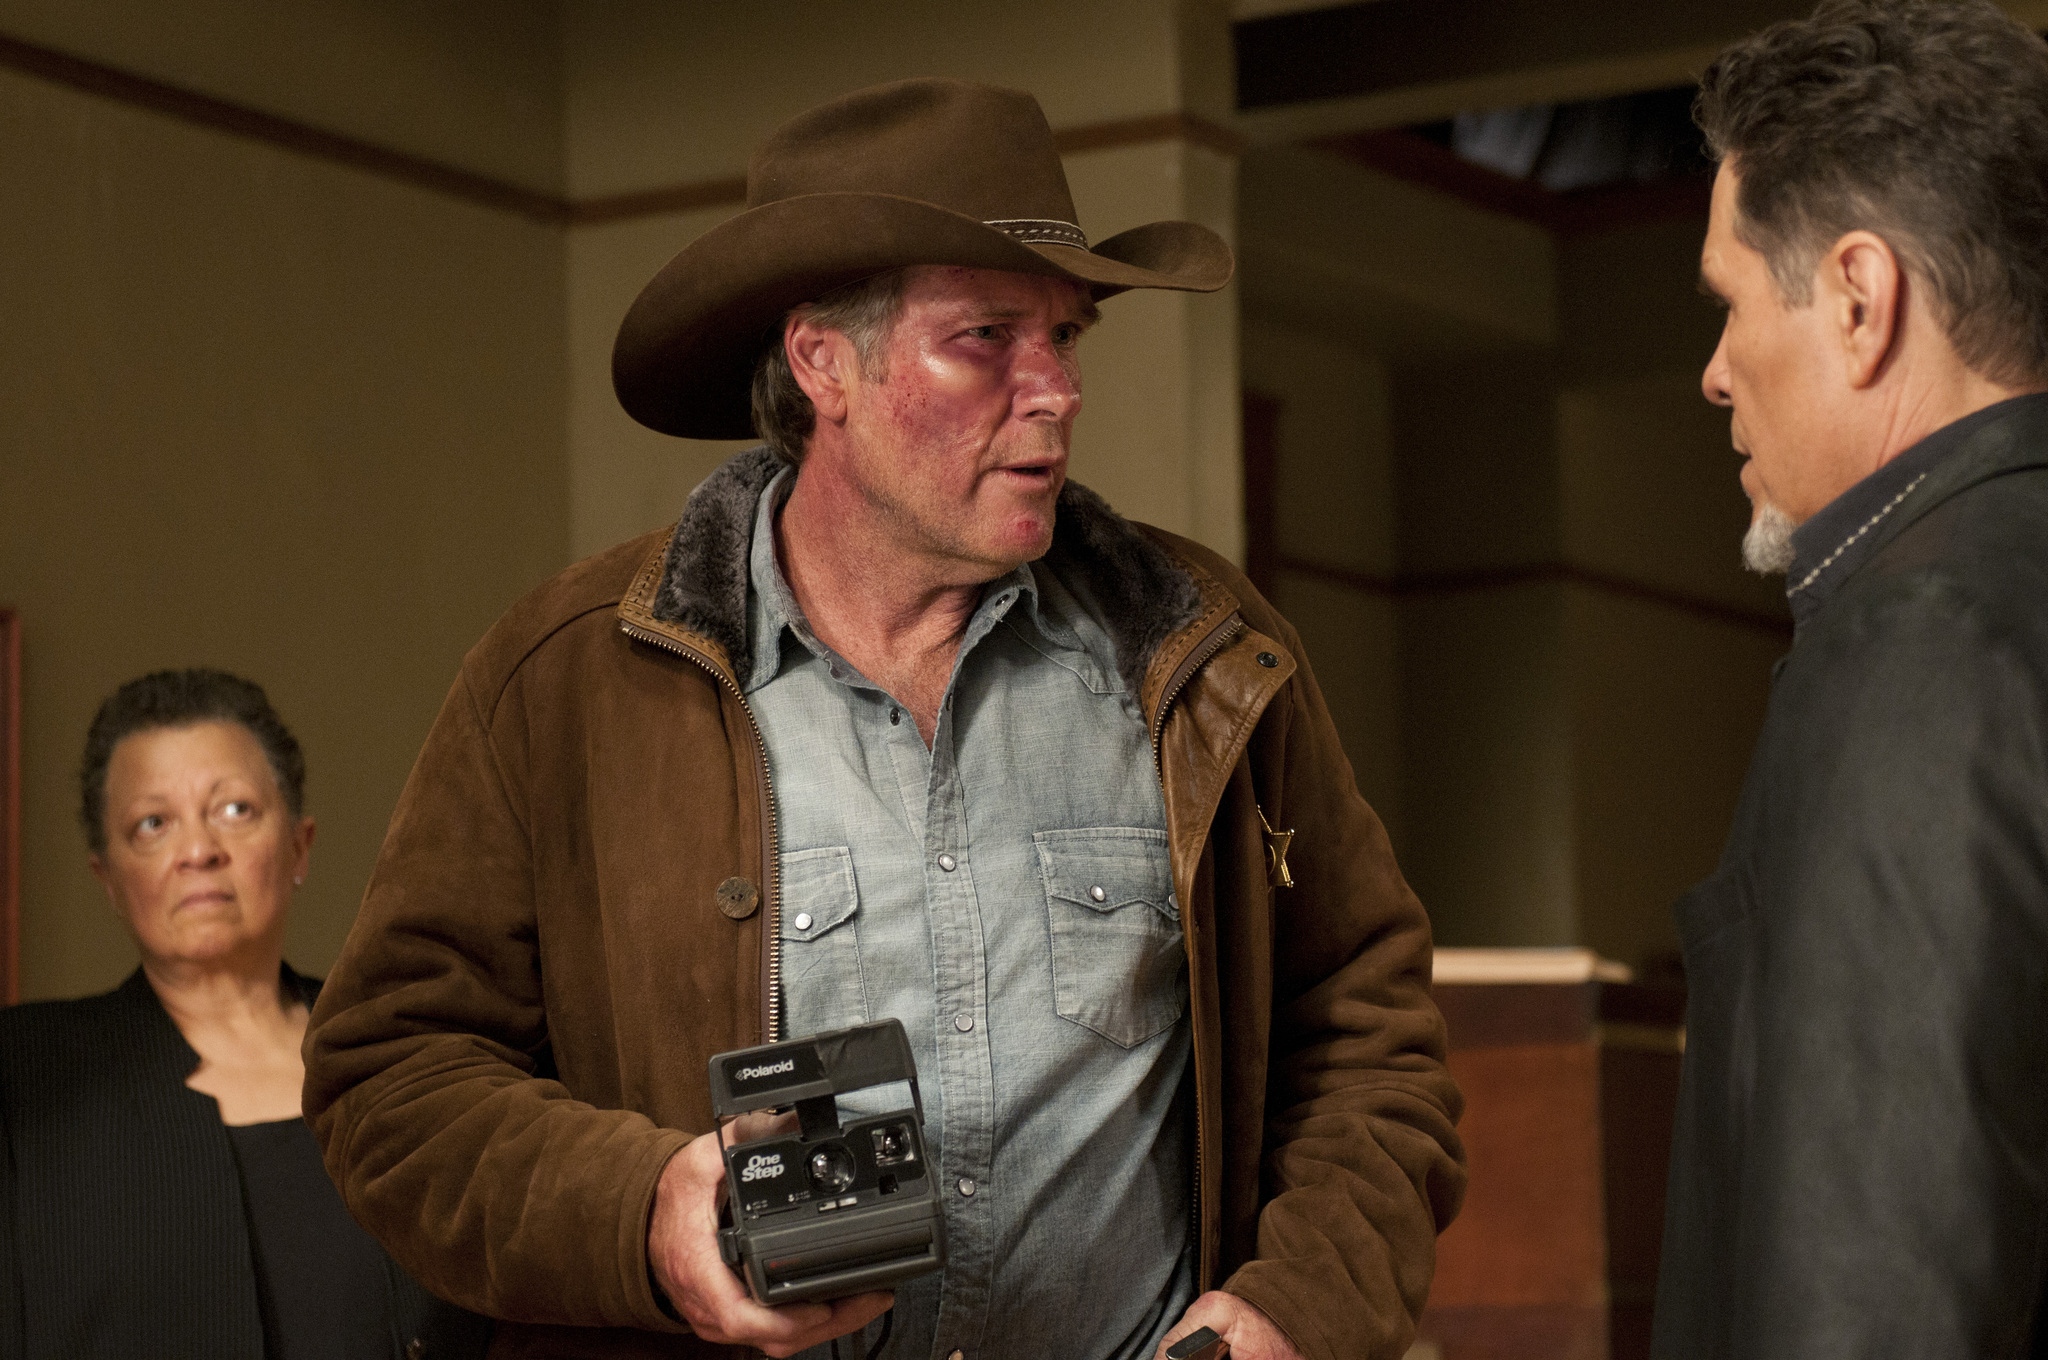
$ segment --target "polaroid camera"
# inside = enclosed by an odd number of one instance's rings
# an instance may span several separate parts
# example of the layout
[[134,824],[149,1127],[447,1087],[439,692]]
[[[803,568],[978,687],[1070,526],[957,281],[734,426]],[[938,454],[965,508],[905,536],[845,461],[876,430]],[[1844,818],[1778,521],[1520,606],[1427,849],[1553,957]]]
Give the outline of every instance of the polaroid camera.
[[[742,1272],[755,1299],[766,1305],[835,1298],[878,1289],[944,1267],[944,1218],[921,1132],[922,1113],[914,1062],[902,1024],[892,1020],[716,1055],[708,1065],[714,1113],[721,1119],[747,1112],[795,1107],[798,1131],[727,1146],[721,1133],[733,1222],[718,1233],[722,1257]],[[909,1082],[910,1107],[840,1124],[836,1098],[842,1094],[899,1081]]]

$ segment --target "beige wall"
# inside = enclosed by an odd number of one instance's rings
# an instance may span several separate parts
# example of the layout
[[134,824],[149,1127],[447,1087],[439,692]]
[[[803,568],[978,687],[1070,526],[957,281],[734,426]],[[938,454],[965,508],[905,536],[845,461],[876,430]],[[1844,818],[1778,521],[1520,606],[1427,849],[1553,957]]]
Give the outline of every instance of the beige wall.
[[752,442],[678,440],[638,425],[621,408],[612,390],[610,354],[620,320],[642,287],[681,246],[740,209],[737,205],[581,227],[566,233],[569,509],[571,558],[580,559],[630,537],[674,522],[690,490],[734,451]]
[[1379,579],[1392,577],[1397,553],[1389,377],[1385,361],[1357,346],[1266,317],[1247,317],[1242,332],[1243,387],[1279,401],[1276,519],[1285,528],[1273,602],[1312,645],[1311,661],[1363,793],[1397,839],[1403,839],[1397,612],[1392,598],[1368,596],[1289,564],[1314,564]]
[[561,15],[553,0],[153,0],[0,0],[0,33],[243,106],[550,193],[563,189]]
[[1579,941],[1630,962],[1676,952],[1677,938],[1668,905],[1715,866],[1767,700],[1771,664],[1790,647],[1789,632],[1768,623],[1787,620],[1782,580],[1748,574],[1739,568],[1739,542],[1749,520],[1725,412],[1706,403],[1699,372],[1716,344],[1721,316],[1695,289],[1703,221],[1681,221],[1575,238],[1561,252],[1563,316],[1557,419],[1561,530],[1566,557],[1577,565],[1706,605],[1693,611],[1581,588],[1568,594],[1565,637],[1570,694]]
[[1181,110],[1227,119],[1230,105],[1228,13],[1219,0],[1047,0],[1028,6],[959,4],[956,0],[894,0],[886,5],[851,5],[823,0],[787,0],[774,4],[680,5],[667,0],[608,0],[568,6],[565,28],[568,188],[574,198],[618,194],[666,183],[710,180],[742,174],[752,147],[774,126],[824,99],[871,84],[921,75],[949,75],[1030,89],[1056,129]]
[[1541,228],[1489,212],[1376,172],[1328,152],[1279,145],[1247,151],[1241,164],[1240,275],[1248,311],[1344,339],[1400,363],[1432,354],[1554,343],[1559,306],[1556,242]]
[[309,752],[311,809],[320,823],[312,875],[294,907],[287,944],[298,966],[324,971],[352,919],[390,808],[462,652],[512,598],[566,560],[562,268],[557,231],[9,73],[0,73],[0,241],[0,411],[0,600],[20,609],[25,639],[22,994],[30,999],[104,989],[133,967],[134,953],[85,870],[72,771],[95,703],[117,683],[152,668],[207,663],[262,681]]
[[1757,628],[1699,617],[1607,592],[1573,588],[1566,590],[1564,638],[1573,778],[1571,811],[1577,941],[1632,964],[1671,954],[1678,948],[1670,905],[1715,866],[1763,717],[1771,665],[1789,647],[1789,639]]
[[1446,944],[1585,944],[1634,963],[1672,950],[1671,902],[1712,868],[1761,717],[1771,662],[1785,647],[1781,585],[1739,571],[1736,548],[1747,520],[1724,415],[1703,401],[1697,384],[1719,317],[1693,290],[1702,222],[1685,220],[1565,238],[1304,148],[1253,149],[1241,166],[1245,385],[1279,399],[1280,601],[1303,633],[1352,761]]

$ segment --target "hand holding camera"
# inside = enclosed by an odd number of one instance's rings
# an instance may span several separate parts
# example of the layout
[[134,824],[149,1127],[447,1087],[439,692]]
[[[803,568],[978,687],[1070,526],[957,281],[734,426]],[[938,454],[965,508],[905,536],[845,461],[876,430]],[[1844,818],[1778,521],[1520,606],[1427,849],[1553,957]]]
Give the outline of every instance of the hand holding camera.
[[[649,1221],[649,1261],[656,1283],[700,1338],[754,1346],[779,1357],[859,1329],[889,1308],[894,1296],[874,1290],[944,1266],[945,1228],[926,1158],[915,1066],[900,1022],[890,1021],[717,1055],[709,1073],[714,1114],[732,1121],[692,1141],[665,1166]],[[898,1082],[908,1084],[911,1105],[841,1124],[838,1096]],[[721,1199],[730,1204],[730,1227],[719,1228]]]
[[[650,1218],[648,1256],[655,1283],[695,1334],[711,1343],[753,1346],[774,1357],[784,1357],[862,1328],[892,1306],[892,1293],[866,1292],[828,1302],[809,1302],[770,1307],[754,1301],[740,1277],[721,1259],[717,1235],[725,1172],[719,1132],[696,1137],[670,1160],[660,1177]],[[795,1125],[794,1117],[747,1113],[724,1129],[725,1142],[749,1141],[787,1131]]]

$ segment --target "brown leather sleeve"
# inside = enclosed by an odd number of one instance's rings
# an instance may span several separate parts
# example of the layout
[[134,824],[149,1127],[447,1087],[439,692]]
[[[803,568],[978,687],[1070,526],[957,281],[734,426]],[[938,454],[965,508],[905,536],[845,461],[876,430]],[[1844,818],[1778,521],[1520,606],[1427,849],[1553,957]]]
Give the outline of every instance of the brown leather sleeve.
[[1359,1357],[1394,1360],[1409,1347],[1433,1275],[1435,1236],[1456,1215],[1465,1187],[1464,1153],[1455,1126],[1463,1101],[1447,1071],[1445,1026],[1430,994],[1431,931],[1421,905],[1402,878],[1381,822],[1362,798],[1297,634],[1253,596],[1246,615],[1291,650],[1299,669],[1264,719],[1252,754],[1262,802],[1273,825],[1296,832],[1288,858],[1296,887],[1274,890],[1271,1041],[1263,1179],[1256,1252],[1223,1286],[1266,1312],[1311,1360]]
[[660,1169],[688,1138],[627,1109],[596,1109],[547,1076],[550,1045],[539,962],[530,838],[509,768],[516,768],[517,731],[493,737],[464,673],[445,702],[398,805],[359,917],[319,998],[306,1039],[305,1112],[324,1149],[325,1162],[352,1212],[420,1282],[448,1300],[500,1318],[680,1331],[657,1304],[646,1266],[647,1217]]

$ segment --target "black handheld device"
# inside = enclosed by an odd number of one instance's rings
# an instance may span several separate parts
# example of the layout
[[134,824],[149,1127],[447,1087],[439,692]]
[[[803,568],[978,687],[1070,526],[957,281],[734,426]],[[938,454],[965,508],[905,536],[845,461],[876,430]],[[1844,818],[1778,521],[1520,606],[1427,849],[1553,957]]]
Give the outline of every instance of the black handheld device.
[[1205,1326],[1183,1338],[1169,1347],[1166,1353],[1168,1360],[1226,1360],[1230,1353],[1229,1345],[1212,1329]]
[[[881,1288],[944,1266],[945,1237],[943,1213],[922,1137],[922,1112],[914,1061],[901,1022],[892,1020],[716,1055],[708,1065],[714,1113],[721,1118],[759,1110],[795,1109],[798,1131],[727,1146],[720,1131],[733,1223],[719,1231],[721,1255],[744,1276],[755,1300],[770,1305],[840,1297]],[[908,1082],[911,1106],[840,1124],[836,1096],[893,1082]]]

